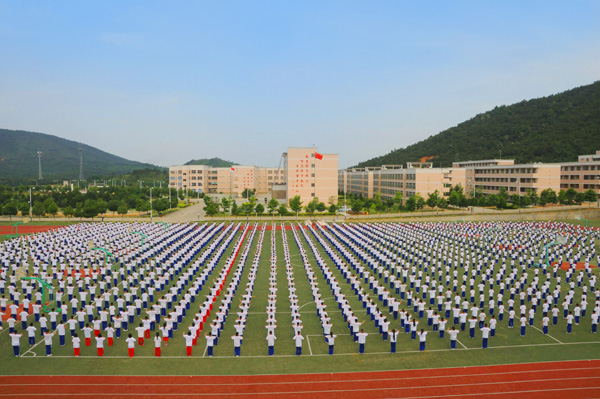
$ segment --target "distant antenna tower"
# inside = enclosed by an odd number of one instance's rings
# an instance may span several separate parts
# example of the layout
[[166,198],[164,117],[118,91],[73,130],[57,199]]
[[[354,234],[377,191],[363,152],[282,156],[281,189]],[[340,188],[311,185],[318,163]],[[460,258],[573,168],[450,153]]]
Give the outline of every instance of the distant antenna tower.
[[42,151],[37,151],[38,159],[39,168],[38,173],[38,179],[41,180],[42,180],[42,166],[41,161],[42,155]]
[[82,151],[82,147],[80,145],[79,150],[80,159],[79,172],[79,180],[84,180],[83,169]]

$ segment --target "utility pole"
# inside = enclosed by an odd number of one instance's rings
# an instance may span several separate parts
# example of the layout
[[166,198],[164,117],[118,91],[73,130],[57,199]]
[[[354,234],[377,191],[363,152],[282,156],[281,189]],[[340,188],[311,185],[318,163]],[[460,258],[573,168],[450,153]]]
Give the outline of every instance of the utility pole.
[[171,187],[169,187],[169,209],[170,211],[172,207],[171,204]]
[[38,159],[38,164],[39,168],[38,169],[38,179],[41,180],[42,180],[42,164],[41,166],[42,151],[37,151]]
[[28,197],[30,197],[29,201],[30,207],[30,223],[32,220],[32,189],[30,186],[29,192],[30,196]]
[[152,199],[152,191],[153,187],[150,187],[150,205],[151,219],[151,223],[153,220],[153,216]]
[[80,163],[79,174],[79,180],[84,180],[83,169],[82,152],[82,148],[83,147],[79,146]]

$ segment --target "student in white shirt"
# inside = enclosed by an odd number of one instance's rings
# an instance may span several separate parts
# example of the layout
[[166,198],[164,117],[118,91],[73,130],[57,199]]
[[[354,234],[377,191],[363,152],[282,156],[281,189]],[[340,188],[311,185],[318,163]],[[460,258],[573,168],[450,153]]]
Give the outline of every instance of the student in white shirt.
[[456,349],[456,346],[457,336],[459,332],[459,330],[456,330],[454,325],[452,328],[448,330],[449,336],[450,337],[451,349]]
[[79,356],[80,352],[80,339],[77,335],[76,333],[75,333],[72,338],[72,342],[74,351],[74,356],[77,357]]
[[420,351],[425,351],[425,347],[426,341],[427,331],[425,331],[422,328],[420,332],[417,332],[418,337],[419,335],[420,347]]
[[395,329],[391,329],[393,330],[389,333],[390,342],[391,346],[391,353],[396,353],[396,348],[397,338],[399,334],[399,331]]
[[135,344],[136,340],[137,339],[133,338],[132,334],[128,334],[128,338],[124,341],[126,341],[128,345],[128,356],[131,358],[135,357],[134,356],[135,348]]
[[236,334],[230,338],[233,340],[234,346],[234,352],[236,357],[239,357],[241,352],[241,345],[243,337],[239,335],[240,334],[236,332]]
[[359,353],[362,354],[364,353],[366,341],[366,337],[370,334],[364,332],[364,331],[362,328],[359,333],[357,335],[359,346]]
[[275,335],[274,335],[272,331],[269,331],[269,333],[266,338],[266,339],[268,346],[268,352],[269,356],[273,356],[274,354],[274,344],[276,339],[277,339]]
[[211,334],[209,334],[205,333],[205,337],[207,344],[207,355],[210,357],[214,356],[213,355],[213,351],[215,339],[216,337]]
[[482,333],[482,347],[483,349],[487,349],[488,345],[488,342],[489,334],[491,330],[488,326],[487,323],[484,323],[484,326],[480,329]]
[[98,336],[95,337],[97,345],[96,344],[98,356],[101,357],[103,356],[104,352],[104,346],[103,348],[104,341],[106,338],[101,335],[103,334],[99,333]]
[[192,354],[192,350],[193,342],[195,337],[192,335],[191,331],[188,331],[187,334],[183,334],[186,344],[186,350],[187,356],[191,356]]
[[160,357],[161,355],[161,346],[162,340],[160,336],[160,333],[157,332],[154,338],[155,348],[155,355],[156,357]]

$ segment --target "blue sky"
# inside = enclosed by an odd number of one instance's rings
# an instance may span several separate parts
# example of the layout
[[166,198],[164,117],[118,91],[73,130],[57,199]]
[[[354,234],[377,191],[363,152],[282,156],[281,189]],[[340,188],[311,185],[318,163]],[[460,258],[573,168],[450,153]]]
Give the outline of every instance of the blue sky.
[[0,128],[37,131],[79,141],[127,158],[165,166],[183,163],[191,159],[216,156],[244,164],[275,166],[286,147],[316,145],[322,153],[339,153],[341,168],[416,142],[499,105],[552,94],[600,80],[600,1],[447,1],[433,2],[401,1],[270,1],[58,1],[0,1]]

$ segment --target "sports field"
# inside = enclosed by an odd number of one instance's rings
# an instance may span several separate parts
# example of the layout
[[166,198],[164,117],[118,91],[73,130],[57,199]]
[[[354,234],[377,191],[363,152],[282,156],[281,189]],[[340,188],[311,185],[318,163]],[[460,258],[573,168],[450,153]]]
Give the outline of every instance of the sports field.
[[[58,335],[53,337],[52,356],[46,356],[46,347],[38,327],[33,347],[28,344],[26,331],[20,341],[20,357],[14,357],[5,314],[0,340],[0,375],[221,375],[337,372],[435,368],[600,358],[600,335],[592,333],[591,315],[598,306],[598,269],[577,270],[571,274],[573,303],[567,307],[571,312],[581,300],[583,287],[587,287],[587,312],[568,335],[562,304],[570,289],[566,271],[556,267],[543,272],[543,246],[557,241],[558,234],[567,237],[566,244],[548,246],[549,262],[597,263],[598,231],[562,223],[531,223],[299,224],[178,224],[122,223],[73,225],[0,244],[4,271],[13,266],[15,257],[31,254],[26,263],[30,276],[42,274],[45,264],[55,292],[60,290],[58,279],[52,277],[52,259],[57,259],[57,270],[65,263],[65,273],[100,271],[95,277],[101,281],[103,273],[112,284],[114,275],[102,268],[104,253],[90,250],[91,244],[114,252],[118,296],[124,295],[123,282],[138,296],[166,272],[168,264],[179,266],[179,272],[154,294],[154,304],[175,286],[173,304],[189,302],[189,307],[158,359],[152,339],[146,339],[143,346],[135,344],[135,357],[129,358],[125,337],[146,316],[144,310],[111,346],[104,344],[104,356],[99,358],[93,337],[91,347],[84,346],[83,331],[76,327],[76,332],[82,339],[80,356],[75,359],[68,327],[65,346],[59,345]],[[479,287],[484,275],[484,322],[490,322],[489,297],[495,304],[494,316],[498,319],[498,303],[507,307],[486,350],[482,349],[482,332],[476,327],[474,339],[469,337],[469,324],[458,335],[456,350],[451,349],[447,331],[443,339],[414,308],[415,298],[426,300],[426,307],[438,311],[438,295],[449,299],[455,308],[455,295],[460,296],[459,308],[480,307]],[[539,269],[533,297],[547,285],[550,298],[559,286],[557,325],[553,325],[551,314],[548,334],[542,334],[542,303],[540,299],[531,327],[527,316],[525,336],[520,336],[518,291],[515,296],[515,328],[507,328],[511,286],[526,290],[533,282]],[[401,299],[390,279],[392,275],[403,281],[402,269],[407,270],[405,294],[399,308],[403,308],[428,332],[425,351],[419,351],[419,337],[413,340],[373,288],[386,288],[390,298]],[[199,318],[204,324],[189,358],[183,336],[213,287],[217,290],[211,311]],[[230,300],[212,357],[208,357],[204,334],[229,293]],[[266,325],[269,294],[275,293],[276,319],[274,356],[268,356]],[[300,357],[296,353],[289,287],[294,286],[304,339]],[[372,314],[389,319],[389,330],[400,330],[395,354],[390,353],[390,340],[384,340]],[[356,317],[367,334],[364,354],[360,354],[348,323],[348,314]],[[326,311],[336,338],[333,356],[324,337],[321,316]],[[235,357],[232,338],[238,318],[245,323],[240,357]],[[423,299],[423,284],[437,281],[432,306],[429,291]],[[245,317],[239,307],[245,294],[252,295]],[[88,290],[94,283],[79,275],[83,283],[73,292]],[[184,297],[200,280],[193,301]],[[461,296],[462,275],[467,274],[465,296]],[[526,296],[524,301],[528,317],[533,302]],[[413,272],[415,283],[421,274],[421,289],[410,283]],[[131,282],[118,270],[132,270]],[[65,294],[62,301],[68,304],[68,319],[73,313]],[[375,303],[372,311],[363,306],[371,300]],[[3,275],[8,295],[9,273]],[[454,325],[451,311],[446,330]],[[453,292],[453,278],[458,279],[457,291]],[[408,291],[414,295],[410,306],[407,301]],[[16,332],[23,332],[20,321],[16,323]],[[500,293],[500,282],[505,283],[504,294]],[[476,293],[471,303],[471,284]],[[45,298],[50,308],[57,305]],[[439,313],[445,318],[445,304]],[[115,301],[112,290],[108,302]],[[581,272],[581,287],[576,279]],[[322,304],[318,313],[316,301]]]

